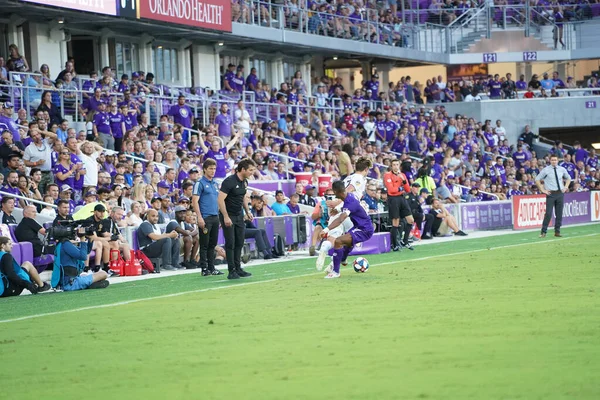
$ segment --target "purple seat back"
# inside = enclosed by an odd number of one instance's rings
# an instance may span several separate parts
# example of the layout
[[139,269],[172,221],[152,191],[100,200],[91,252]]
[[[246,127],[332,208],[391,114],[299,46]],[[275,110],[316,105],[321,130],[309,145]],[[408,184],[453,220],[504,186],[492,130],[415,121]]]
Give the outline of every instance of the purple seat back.
[[139,250],[139,245],[137,233],[137,229],[132,232],[132,249],[135,250]]
[[22,258],[21,250],[21,246],[18,244],[17,244],[13,246],[11,253],[15,261],[20,265],[23,263]]

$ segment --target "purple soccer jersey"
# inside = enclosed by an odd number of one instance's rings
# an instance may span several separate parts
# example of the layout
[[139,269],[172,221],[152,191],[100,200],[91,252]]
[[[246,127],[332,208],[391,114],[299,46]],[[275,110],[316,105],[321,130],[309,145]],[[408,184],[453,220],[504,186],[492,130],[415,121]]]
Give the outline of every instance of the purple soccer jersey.
[[209,149],[204,158],[211,158],[216,161],[217,165],[215,176],[217,178],[225,178],[227,171],[226,172],[227,163],[225,157],[226,152],[227,154],[227,148],[221,148],[219,151],[215,152],[211,149]]
[[192,112],[190,108],[186,105],[181,106],[179,105],[173,105],[168,112],[168,115],[173,117],[174,122],[181,125],[186,128],[190,128],[192,124],[191,125]]

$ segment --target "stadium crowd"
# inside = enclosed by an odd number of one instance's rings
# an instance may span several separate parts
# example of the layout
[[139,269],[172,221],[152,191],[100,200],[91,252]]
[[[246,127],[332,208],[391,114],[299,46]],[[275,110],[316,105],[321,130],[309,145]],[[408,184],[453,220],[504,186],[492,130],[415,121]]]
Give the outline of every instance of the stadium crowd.
[[[71,59],[54,80],[45,64],[40,67],[40,74],[27,75],[43,88],[37,107],[15,109],[8,94],[3,94],[0,109],[2,222],[10,224],[13,207],[22,207],[24,218],[17,228],[17,239],[33,241],[35,257],[42,255],[42,243],[37,236],[46,232],[35,220],[36,213],[55,216],[53,207],[33,207],[30,199],[58,205],[58,217],[65,218],[94,203],[94,209],[86,208],[99,223],[106,211],[110,217],[97,229],[92,268],[109,272],[109,250],[121,249],[128,258],[128,244],[121,238],[106,240],[119,232],[116,227],[138,227],[151,215],[151,226],[176,221],[178,226],[158,238],[150,227],[145,229],[152,242],[197,232],[195,217],[190,208],[194,185],[202,176],[203,161],[214,159],[218,180],[232,174],[241,160],[249,157],[258,165],[253,180],[283,180],[301,172],[311,172],[314,180],[308,186],[298,185],[288,200],[283,193],[274,193],[276,201],[271,206],[260,192],[250,195],[251,212],[256,216],[300,214],[299,204],[316,205],[314,188],[320,174],[331,174],[335,180],[353,174],[356,160],[363,156],[375,165],[367,174],[371,180],[364,199],[371,213],[386,211],[387,191],[381,181],[394,159],[399,161],[409,184],[424,201],[440,211],[440,202],[507,200],[515,195],[539,193],[534,180],[551,154],[558,154],[572,178],[572,192],[599,188],[600,176],[596,151],[583,149],[577,142],[569,151],[559,141],[548,154],[536,154],[532,147],[536,136],[527,125],[516,143],[509,143],[502,121],[478,121],[463,115],[449,115],[442,102],[451,100],[453,91],[438,77],[421,92],[408,75],[399,82],[403,90],[380,91],[377,73],[361,89],[349,94],[338,79],[316,78],[310,105],[306,104],[307,84],[298,72],[290,82],[279,83],[273,92],[257,78],[254,68],[245,76],[243,66],[229,65],[222,78],[221,94],[230,100],[211,107],[209,125],[195,120],[191,102],[184,94],[172,95],[173,102],[167,107],[146,109],[147,100],[160,91],[151,74],[138,71],[116,78],[110,67],[103,68],[101,79],[81,81],[84,92],[63,89],[80,78]],[[80,115],[87,123],[87,129],[77,131],[56,98],[77,99]],[[279,111],[266,117],[248,111],[240,95],[245,91],[253,91],[257,100]],[[31,68],[14,44],[5,67],[1,65],[0,74],[25,72]],[[186,242],[185,256],[182,266],[165,261],[172,269],[197,267],[197,239]],[[504,84],[497,88],[498,76],[487,82],[490,93],[504,93]],[[157,125],[150,124],[151,112],[156,114]],[[563,81],[555,74],[552,85]],[[302,110],[294,115],[289,112],[294,108]]]

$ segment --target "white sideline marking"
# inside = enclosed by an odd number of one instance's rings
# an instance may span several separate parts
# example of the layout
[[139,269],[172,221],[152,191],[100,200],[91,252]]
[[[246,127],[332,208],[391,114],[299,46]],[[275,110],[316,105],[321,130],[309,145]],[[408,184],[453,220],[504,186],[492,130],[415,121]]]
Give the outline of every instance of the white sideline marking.
[[[0,323],[8,323],[37,318],[64,314],[96,309],[109,308],[153,300],[177,297],[184,295],[231,288],[240,287],[273,282],[317,275],[323,275],[321,272],[291,276],[259,281],[247,282],[210,288],[206,288],[157,296],[130,300],[108,304],[83,307],[69,310],[30,315],[11,319],[0,320]],[[531,245],[552,243],[559,241],[575,239],[600,235],[599,233],[567,237],[553,239],[553,238],[544,239],[528,243],[520,243],[509,245],[499,246],[482,249],[458,252],[432,256],[428,256],[409,260],[400,260],[375,264],[372,266],[382,266],[407,262],[421,261],[448,256],[456,256],[473,253],[487,251]]]

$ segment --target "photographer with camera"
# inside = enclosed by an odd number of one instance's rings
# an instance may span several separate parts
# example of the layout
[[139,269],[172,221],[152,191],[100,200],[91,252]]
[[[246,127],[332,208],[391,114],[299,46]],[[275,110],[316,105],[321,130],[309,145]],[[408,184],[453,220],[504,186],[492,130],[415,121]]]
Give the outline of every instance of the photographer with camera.
[[1,275],[0,284],[0,297],[8,297],[21,295],[23,289],[27,289],[33,294],[44,292],[50,289],[50,285],[42,281],[35,267],[30,262],[26,261],[20,266],[15,261],[11,253],[13,242],[8,237],[0,237],[0,271]]
[[102,246],[102,269],[111,277],[120,276],[117,272],[110,270],[108,266],[110,258],[110,254],[111,244],[110,239],[112,239],[110,232],[110,221],[107,221],[105,217],[106,209],[103,204],[97,204],[94,208],[93,215],[88,218],[81,221],[82,226],[85,226],[90,235],[88,239],[94,243],[100,243]]
[[88,289],[96,289],[105,288],[109,285],[107,272],[101,270],[90,274],[89,273],[83,274],[85,268],[84,263],[87,259],[91,250],[92,246],[87,236],[91,233],[89,228],[80,227],[76,228],[72,226],[66,227],[52,227],[52,237],[57,240],[52,278],[52,287],[57,288],[61,288],[65,291],[72,291]]
[[[57,214],[53,222],[52,227],[62,226],[60,227],[74,226],[76,225],[70,212],[70,204],[69,200],[62,199],[57,202]],[[94,267],[94,271],[100,270],[102,266],[103,244],[101,241],[93,241],[92,248],[95,252]],[[86,267],[89,266],[89,256],[86,262]]]

